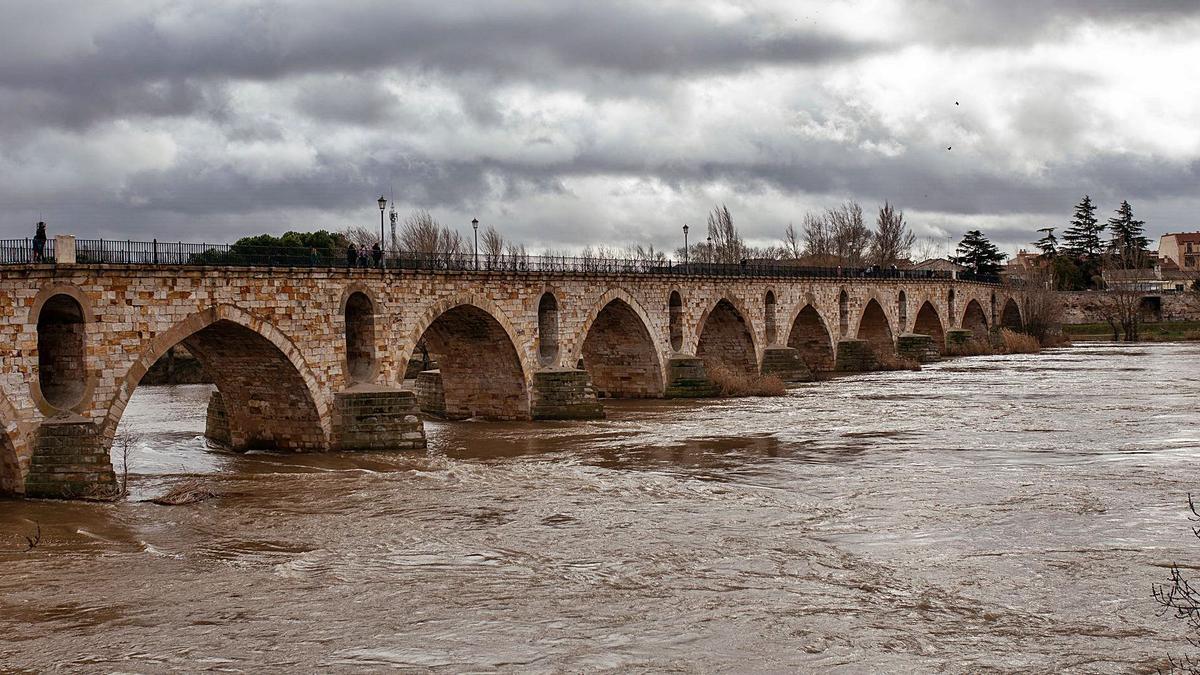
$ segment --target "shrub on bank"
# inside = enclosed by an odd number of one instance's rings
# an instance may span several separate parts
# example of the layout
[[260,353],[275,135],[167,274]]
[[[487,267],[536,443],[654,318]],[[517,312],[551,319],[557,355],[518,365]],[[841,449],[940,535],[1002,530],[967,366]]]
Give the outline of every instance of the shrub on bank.
[[978,338],[974,338],[964,342],[955,342],[947,344],[946,355],[953,357],[991,355],[997,353],[988,341]]
[[1000,331],[1000,345],[1001,353],[1010,354],[1028,354],[1039,353],[1041,350],[1041,345],[1037,338],[1027,334],[1014,331],[1003,327]]
[[712,364],[707,366],[708,378],[716,384],[722,396],[729,397],[758,397],[781,396],[786,395],[786,388],[781,378],[775,375],[750,374],[738,372],[723,364]]

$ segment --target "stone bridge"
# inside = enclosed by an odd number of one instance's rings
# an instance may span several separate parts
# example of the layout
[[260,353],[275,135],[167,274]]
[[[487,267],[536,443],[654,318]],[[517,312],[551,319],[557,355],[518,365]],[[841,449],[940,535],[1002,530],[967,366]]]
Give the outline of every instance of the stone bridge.
[[[449,418],[548,419],[602,417],[604,398],[714,395],[706,372],[718,363],[741,373],[776,372],[788,380],[805,379],[810,371],[869,369],[871,356],[913,342],[921,355],[935,356],[955,329],[983,337],[995,325],[1022,326],[1020,292],[1001,286],[947,279],[723,277],[697,274],[632,274],[512,272],[61,264],[0,266],[0,354],[0,492],[38,496],[79,497],[103,493],[113,481],[108,451],[125,407],[146,371],[173,346],[184,345],[204,366],[218,388],[208,407],[208,436],[235,449],[266,448],[311,451],[424,447],[420,410]],[[412,369],[409,359],[420,359],[430,370]]]

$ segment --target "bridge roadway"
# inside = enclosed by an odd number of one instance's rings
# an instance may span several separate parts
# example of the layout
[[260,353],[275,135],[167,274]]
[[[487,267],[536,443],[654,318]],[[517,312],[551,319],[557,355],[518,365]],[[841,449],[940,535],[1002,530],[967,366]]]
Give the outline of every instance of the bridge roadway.
[[[685,269],[625,274],[600,271],[457,271],[63,263],[0,266],[0,427],[0,492],[33,496],[86,497],[108,492],[113,480],[108,451],[123,411],[143,375],[171,347],[182,344],[199,359],[218,387],[209,404],[207,436],[236,449],[267,448],[300,451],[418,448],[426,444],[419,412],[450,418],[534,419],[602,417],[604,398],[714,395],[706,372],[717,364],[744,373],[775,372],[788,381],[807,379],[812,371],[870,369],[873,355],[916,343],[918,357],[936,357],[949,334],[985,336],[997,325],[1021,328],[1023,299],[1019,290],[992,284],[941,278],[784,277],[748,274],[729,277]],[[417,374],[408,364],[427,357],[431,369]]]

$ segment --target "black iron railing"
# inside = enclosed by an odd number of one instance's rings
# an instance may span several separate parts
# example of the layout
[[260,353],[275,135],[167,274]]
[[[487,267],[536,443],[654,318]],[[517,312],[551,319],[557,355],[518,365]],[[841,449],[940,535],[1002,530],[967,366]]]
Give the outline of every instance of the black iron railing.
[[52,239],[39,242],[33,239],[9,239],[0,241],[0,264],[25,264],[54,262],[55,256],[54,242]]
[[[668,259],[629,259],[511,254],[493,255],[466,253],[444,253],[390,252],[377,258],[369,252],[364,256],[344,250],[294,247],[260,247],[243,245],[125,240],[79,239],[76,243],[76,263],[81,264],[112,264],[340,268],[363,268],[399,270],[523,273],[573,273],[607,275],[687,275],[717,277],[742,277],[900,279],[946,280],[954,277],[950,271],[900,269],[875,267],[820,267],[796,265],[786,261],[750,260],[735,262],[676,261]],[[37,262],[33,240],[0,240],[0,264],[25,264]],[[959,280],[999,283],[999,277],[961,272],[956,276]],[[54,262],[53,241],[47,241],[40,262]]]

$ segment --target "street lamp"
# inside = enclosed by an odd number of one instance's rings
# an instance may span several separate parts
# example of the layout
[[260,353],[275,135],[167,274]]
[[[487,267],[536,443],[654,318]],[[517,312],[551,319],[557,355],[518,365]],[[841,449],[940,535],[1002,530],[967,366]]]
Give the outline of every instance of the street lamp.
[[378,204],[380,212],[380,232],[379,245],[381,254],[380,261],[380,268],[383,269],[384,265],[384,260],[382,254],[384,250],[384,213],[387,203],[387,199],[381,195],[378,199]]
[[684,236],[685,244],[684,248],[685,260],[685,267],[687,266],[689,261],[688,246],[688,232],[689,228],[687,224],[685,223],[682,228]]
[[708,235],[707,240],[707,258],[709,263],[713,262],[713,250],[712,237]]
[[478,259],[478,226],[479,222],[477,218],[473,218],[471,222],[473,227],[474,235],[474,265],[477,272],[479,268]]

